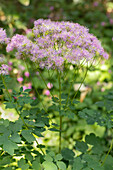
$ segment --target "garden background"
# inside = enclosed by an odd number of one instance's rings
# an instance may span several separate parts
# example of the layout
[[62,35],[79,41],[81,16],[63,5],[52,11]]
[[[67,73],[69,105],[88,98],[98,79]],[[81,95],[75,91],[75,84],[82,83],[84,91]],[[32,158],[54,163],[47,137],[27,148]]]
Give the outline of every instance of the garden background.
[[[26,145],[25,147],[21,146],[19,151],[14,148],[9,145],[3,147],[2,143],[0,142],[1,147],[0,152],[1,155],[0,160],[0,170],[4,169],[8,170],[13,169],[21,170],[28,169],[36,169],[55,170],[56,167],[61,170],[65,169],[72,170],[88,170],[92,169],[96,170],[100,169],[107,170],[113,170],[113,152],[112,147],[113,129],[113,123],[112,119],[113,113],[113,2],[106,0],[37,0],[0,0],[0,26],[6,30],[8,37],[12,37],[15,34],[20,34],[27,35],[28,38],[32,37],[32,29],[34,25],[34,21],[41,18],[46,19],[50,19],[53,21],[70,21],[85,26],[89,28],[89,32],[93,34],[101,41],[102,45],[109,55],[109,60],[101,60],[97,58],[97,64],[89,69],[84,81],[85,68],[77,68],[76,74],[72,73],[75,67],[71,65],[65,72],[66,75],[65,84],[62,83],[63,93],[66,94],[70,91],[71,99],[76,94],[76,100],[73,112],[68,112],[67,115],[64,115],[62,127],[63,130],[62,135],[62,152],[58,154],[59,141],[58,128],[59,130],[59,117],[57,111],[53,113],[54,108],[51,107],[52,102],[57,103],[58,91],[58,81],[56,81],[56,73],[49,73],[53,76],[49,78],[47,71],[41,69],[38,71],[32,69],[34,66],[29,63],[27,67],[22,59],[17,59],[14,52],[7,53],[4,45],[0,45],[0,58],[4,58],[4,63],[8,63],[8,69],[11,79],[6,84],[11,94],[13,93],[13,88],[24,95],[24,91],[28,89],[30,99],[37,101],[38,107],[43,109],[40,100],[43,101],[44,107],[48,111],[50,123],[52,119],[52,125],[44,130],[45,125],[42,121],[40,125],[38,125],[40,129],[37,140],[41,148],[36,147],[36,142],[34,142],[34,146],[29,145],[29,136],[23,135],[24,139],[22,138]],[[13,107],[6,104],[7,100],[5,90],[1,89],[0,92],[0,127],[3,128],[2,121],[5,120],[14,121],[18,120],[18,115]],[[75,76],[71,91],[70,88],[70,83],[73,78]],[[26,99],[25,108],[30,108],[29,104]],[[18,136],[16,138],[18,142],[22,144]],[[46,155],[44,158],[42,155],[42,149]],[[52,92],[56,98],[50,97]],[[90,156],[91,157],[86,156],[86,150]],[[42,80],[40,76],[40,71],[42,72]],[[0,128],[0,133],[2,136],[3,132]],[[46,87],[43,79],[47,82]],[[58,155],[56,159],[54,154]],[[32,106],[36,106],[34,102]],[[32,149],[35,148],[35,153]],[[94,150],[90,147],[93,146]]]

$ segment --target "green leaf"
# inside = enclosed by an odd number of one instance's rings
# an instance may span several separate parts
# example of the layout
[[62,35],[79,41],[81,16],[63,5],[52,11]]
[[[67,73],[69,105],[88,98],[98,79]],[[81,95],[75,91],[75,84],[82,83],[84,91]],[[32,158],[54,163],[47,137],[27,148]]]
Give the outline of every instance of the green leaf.
[[3,157],[2,161],[0,158],[0,167],[4,166],[5,165],[10,164],[11,160],[10,156],[7,156]]
[[16,108],[17,106],[17,104],[15,103],[6,102],[3,104],[7,105],[5,106],[6,110],[8,108],[12,109],[10,108]]
[[25,157],[27,160],[32,161],[33,160],[33,156],[30,154],[32,153],[26,152]]
[[55,128],[51,128],[47,130],[58,132],[59,130]]
[[26,142],[33,143],[31,142],[35,141],[35,137],[32,135],[30,130],[23,130],[21,134],[22,134],[22,136],[28,141]]
[[85,170],[91,170],[91,168],[87,167],[85,168],[83,169]]
[[99,107],[104,107],[105,105],[105,101],[101,101],[94,103]]
[[58,128],[59,125],[55,123],[52,123],[53,126],[57,126]]
[[10,122],[10,124],[9,129],[14,132],[20,131],[22,128],[23,123],[21,119],[19,118],[18,120],[14,122]]
[[30,2],[30,0],[18,0],[21,4],[25,6],[29,6]]
[[30,92],[31,90],[32,89],[28,89],[24,90],[24,92]]
[[101,165],[99,161],[97,156],[93,155],[90,155],[86,154],[84,155],[83,156],[83,160],[87,162],[88,163],[88,167],[92,168],[96,170],[104,170],[104,169]]
[[95,134],[91,133],[91,134],[86,136],[85,139],[86,143],[91,144],[89,145],[93,145],[92,152],[93,150],[93,154],[94,153],[97,154],[95,153],[101,154],[103,152],[104,148],[104,147],[101,143],[101,142],[100,138],[95,136]]
[[86,152],[88,148],[87,144],[83,141],[76,141],[76,149],[80,151],[81,152]]
[[71,111],[70,110],[65,112],[65,116],[66,116],[70,119],[74,119],[75,114]]
[[22,157],[18,163],[18,167],[22,169],[23,170],[28,170],[29,166]]
[[52,151],[48,151],[47,149],[46,153],[52,157],[55,157],[55,153]]
[[23,92],[23,87],[20,87],[20,92]]
[[73,160],[74,159],[74,155],[75,155],[73,151],[67,148],[66,148],[62,150],[61,153],[64,159],[67,160]]
[[14,150],[17,149],[18,149],[18,148],[17,144],[12,142],[9,140],[5,140],[3,146],[4,151],[8,152],[11,156],[12,155],[14,154]]
[[0,125],[2,125],[6,127],[10,126],[9,125],[9,120],[7,119],[3,120],[5,119],[0,119]]
[[73,170],[81,170],[83,167],[82,161],[80,157],[76,157],[74,160],[73,166]]
[[67,99],[68,95],[63,93],[61,95],[61,99]]
[[84,119],[86,119],[87,123],[92,125],[93,124],[96,122],[101,126],[105,125],[104,124],[105,119],[103,118],[105,117],[101,116],[103,115],[98,112],[94,110],[85,108],[86,109],[82,109],[84,110],[78,112],[79,116]]
[[10,138],[10,140],[12,140],[14,142],[20,143],[21,142],[21,138],[20,137],[18,133],[17,135],[16,131]]
[[41,170],[41,166],[39,162],[37,161],[33,161],[32,166],[33,169],[36,170]]
[[59,169],[60,170],[66,170],[66,166],[64,162],[60,161],[57,161],[57,165]]
[[57,154],[55,157],[56,162],[57,161],[62,160],[62,158],[63,158],[61,154]]
[[60,115],[63,116],[65,116],[69,118],[70,119],[74,119],[75,115],[71,110],[66,110],[68,111],[61,110],[61,111]]
[[[105,170],[113,170],[113,157],[110,155],[108,155],[106,160],[105,161],[103,165],[104,169]],[[102,159],[102,163],[103,162],[106,156],[105,154]]]
[[20,167],[21,168],[25,163],[25,161],[22,157],[18,162],[18,167]]
[[42,165],[43,165],[44,169],[45,170],[58,170],[56,165],[52,162],[44,161]]
[[49,155],[45,155],[44,159],[49,162],[52,162],[53,160],[53,158]]
[[86,135],[85,140],[88,144],[93,145],[97,145],[100,141],[99,142],[99,137],[96,137],[95,134],[91,133],[90,135]]
[[41,121],[37,123],[35,123],[35,126],[40,127],[44,127],[46,125]]
[[29,105],[33,106],[35,106],[40,102],[38,101],[40,100],[37,99],[33,100],[33,102]]
[[55,103],[59,103],[59,99],[56,97],[52,97],[52,101]]
[[81,103],[75,99],[74,98],[73,103],[76,104]]
[[12,167],[5,167],[5,170],[12,170]]
[[4,125],[0,125],[0,133],[4,133],[8,130],[7,129]]

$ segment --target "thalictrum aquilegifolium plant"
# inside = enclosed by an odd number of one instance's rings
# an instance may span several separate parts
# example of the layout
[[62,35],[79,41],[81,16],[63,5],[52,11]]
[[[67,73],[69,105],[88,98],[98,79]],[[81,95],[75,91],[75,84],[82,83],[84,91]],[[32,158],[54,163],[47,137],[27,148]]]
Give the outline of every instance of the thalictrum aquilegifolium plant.
[[[15,122],[7,120],[1,119],[0,122],[0,130],[1,162],[2,162],[0,166],[4,169],[8,167],[14,169],[16,165],[16,167],[23,169],[36,169],[55,170],[59,169],[64,170],[69,165],[73,170],[90,169],[103,169],[102,162],[102,152],[105,152],[105,147],[99,154],[97,160],[96,156],[97,152],[95,150],[100,147],[102,142],[100,138],[97,137],[93,134],[91,134],[85,138],[85,142],[77,141],[75,149],[82,153],[82,157],[75,157],[74,151],[67,148],[62,148],[62,131],[63,117],[66,116],[73,119],[74,117],[74,112],[73,112],[78,101],[75,100],[76,94],[74,96],[71,100],[70,95],[70,91],[64,95],[62,86],[65,81],[63,81],[65,78],[65,70],[69,65],[85,67],[86,71],[83,81],[80,83],[82,84],[87,74],[88,69],[93,65],[95,65],[96,61],[103,57],[103,58],[108,59],[108,54],[106,53],[101,45],[101,43],[94,35],[90,34],[88,28],[82,26],[77,23],[68,22],[60,21],[62,22],[40,19],[34,22],[34,27],[32,30],[32,37],[33,38],[29,39],[24,35],[15,34],[12,38],[7,38],[6,32],[0,27],[0,43],[6,45],[6,50],[8,54],[15,49],[16,53],[14,54],[17,59],[21,59],[25,63],[29,73],[29,64],[33,65],[32,69],[38,71],[47,89],[49,89],[46,81],[41,71],[46,70],[49,74],[49,70],[56,72],[58,83],[58,94],[57,98],[51,91],[52,101],[53,113],[55,111],[59,112],[59,125],[52,123],[48,114],[48,110],[44,106],[39,94],[38,89],[35,89],[38,95],[38,99],[34,100],[29,97],[30,89],[23,90],[22,86],[18,92],[14,88],[11,94],[8,89],[7,84],[12,78],[8,74],[8,66],[2,62],[0,66],[0,76],[1,74],[0,85],[1,89],[5,92],[5,103],[6,108],[14,108],[18,115],[18,119]],[[38,138],[43,136],[42,132],[46,131],[46,129],[53,131],[58,131],[59,135],[59,150],[57,154],[52,151],[47,151],[45,146],[38,144]],[[88,110],[84,110],[79,112],[79,116],[86,119],[86,115],[90,115]],[[36,107],[40,101],[41,102],[43,109]],[[19,162],[16,160],[16,156],[20,156]],[[88,150],[89,145],[93,145],[92,149]],[[33,146],[35,140],[36,144],[36,147]],[[26,107],[27,103],[30,107]],[[92,120],[93,124],[96,121]],[[72,84],[71,83],[70,88],[71,90]],[[13,164],[14,161],[17,164]],[[93,138],[95,141],[94,143]]]

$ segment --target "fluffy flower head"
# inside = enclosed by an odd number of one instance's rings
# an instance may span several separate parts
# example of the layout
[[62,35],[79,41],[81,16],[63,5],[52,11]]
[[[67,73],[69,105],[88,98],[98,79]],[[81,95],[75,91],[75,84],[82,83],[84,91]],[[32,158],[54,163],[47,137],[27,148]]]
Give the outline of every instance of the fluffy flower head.
[[85,62],[93,60],[95,56],[100,56],[106,58],[104,59],[108,59],[108,54],[106,53],[101,45],[100,41],[93,35],[89,33],[89,31],[86,27],[82,26],[77,23],[68,22],[62,21],[62,22],[40,19],[34,22],[33,34],[34,32],[34,37],[33,41],[30,40],[26,37],[18,34],[13,37],[12,38],[10,43],[8,44],[7,49],[8,52],[14,49],[15,47],[17,50],[17,56],[20,57],[24,54],[23,53],[29,56],[30,60],[38,64],[39,67],[43,69],[44,68],[51,69],[57,68],[62,70],[64,65],[64,63],[79,64],[80,62],[84,60]]

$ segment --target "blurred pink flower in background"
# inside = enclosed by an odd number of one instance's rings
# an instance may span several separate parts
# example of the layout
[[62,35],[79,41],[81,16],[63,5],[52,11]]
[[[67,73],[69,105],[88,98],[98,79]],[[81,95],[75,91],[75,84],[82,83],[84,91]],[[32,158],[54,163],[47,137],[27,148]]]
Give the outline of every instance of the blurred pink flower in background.
[[27,86],[23,86],[23,91],[24,91],[29,88]]
[[20,77],[16,79],[18,80],[17,81],[20,83],[24,80],[22,79],[24,78]]
[[13,28],[13,34],[16,30],[16,28]]
[[39,72],[37,70],[36,75],[39,75]]
[[25,70],[25,67],[23,65],[19,65],[19,67],[21,70]]
[[101,26],[105,26],[106,24],[106,22],[101,22]]
[[23,91],[25,91],[27,89],[32,89],[32,85],[33,84],[29,83],[28,84],[23,86]]
[[101,64],[104,64],[106,62],[103,60],[102,59]]
[[13,63],[10,61],[9,60],[8,65],[12,66]]
[[110,19],[109,21],[112,26],[113,24],[113,19]]
[[54,10],[54,6],[50,6],[50,9],[51,11]]
[[10,67],[8,67],[8,71],[11,71],[13,69]]
[[32,88],[32,83],[28,83],[28,87],[31,88]]
[[47,85],[47,86],[50,90],[53,86],[53,84],[49,82]]
[[109,69],[108,72],[111,73],[113,72]]
[[46,89],[43,91],[43,94],[49,96],[50,95],[50,91]]
[[112,40],[113,42],[113,38],[112,36]]
[[37,98],[34,96],[33,99],[34,100]]
[[28,34],[32,32],[32,29],[27,29],[25,30],[26,34]]
[[103,88],[101,88],[101,92],[104,92],[106,90]]
[[18,98],[14,96],[13,98],[16,100]]
[[25,77],[29,77],[29,72],[26,72],[24,73]]
[[99,80],[97,83],[98,87],[100,84]]
[[30,22],[33,23],[35,20],[36,19],[30,18]]
[[97,7],[99,3],[96,1],[93,3],[93,6]]

